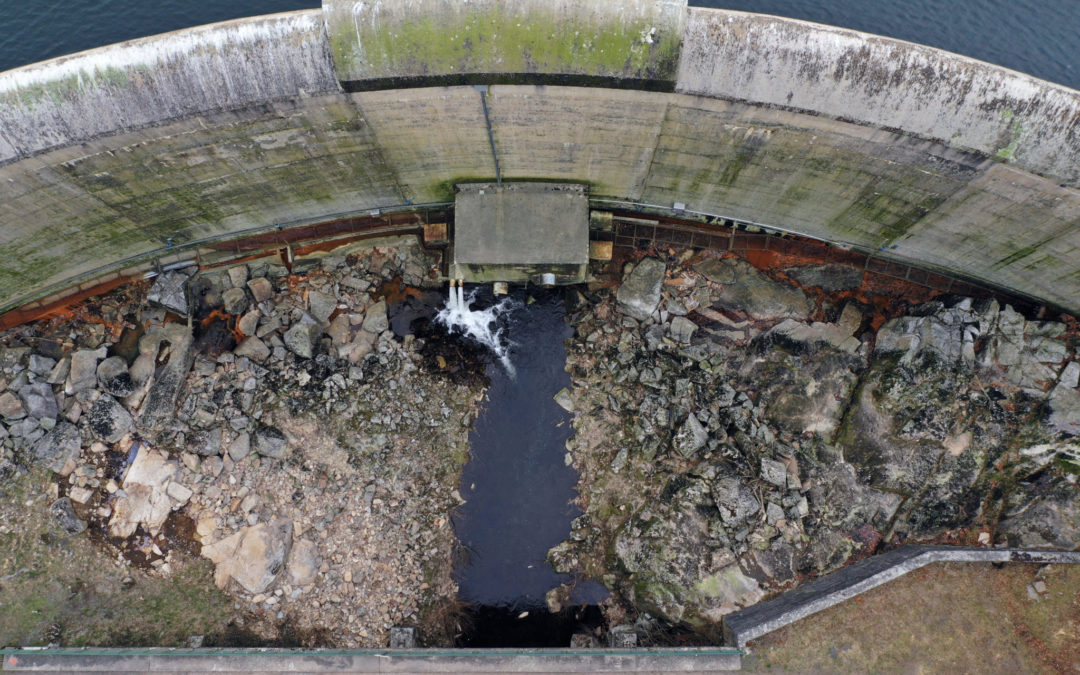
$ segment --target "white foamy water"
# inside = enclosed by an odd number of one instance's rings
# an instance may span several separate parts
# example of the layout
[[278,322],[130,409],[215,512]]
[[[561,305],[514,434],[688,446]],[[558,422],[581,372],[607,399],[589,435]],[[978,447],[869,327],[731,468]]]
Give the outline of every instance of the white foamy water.
[[466,293],[462,285],[450,288],[446,307],[440,310],[435,318],[437,322],[445,326],[449,331],[462,334],[487,347],[496,355],[511,377],[516,373],[509,357],[510,342],[503,338],[504,329],[500,324],[499,319],[519,307],[521,303],[508,297],[483,310],[472,310],[472,303],[476,300],[477,288]]

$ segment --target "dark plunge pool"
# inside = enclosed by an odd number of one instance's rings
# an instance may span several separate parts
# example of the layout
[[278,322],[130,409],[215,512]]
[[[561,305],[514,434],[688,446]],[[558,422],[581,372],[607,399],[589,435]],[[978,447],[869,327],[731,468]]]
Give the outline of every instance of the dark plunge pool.
[[[573,432],[570,415],[553,401],[554,394],[571,383],[565,368],[564,340],[573,333],[566,321],[562,291],[532,288],[514,290],[496,319],[511,368],[493,354],[485,366],[491,385],[470,436],[471,458],[464,468],[460,493],[467,502],[454,513],[455,530],[466,554],[455,575],[460,587],[460,598],[472,606],[473,627],[461,646],[568,646],[571,633],[599,622],[599,613],[586,607],[602,600],[608,592],[596,583],[576,584],[571,599],[576,606],[552,616],[546,609],[545,593],[573,579],[556,573],[546,561],[547,550],[569,536],[570,521],[581,512],[572,502],[578,474],[564,462],[566,442]],[[484,289],[474,289],[472,310],[484,310],[498,301]]]

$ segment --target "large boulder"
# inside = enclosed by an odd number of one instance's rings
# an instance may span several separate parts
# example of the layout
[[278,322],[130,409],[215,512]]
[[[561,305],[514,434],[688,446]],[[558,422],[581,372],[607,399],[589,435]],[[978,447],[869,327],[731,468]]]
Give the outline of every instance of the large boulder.
[[[719,294],[716,299],[717,304],[734,310],[756,320],[774,320],[788,318],[802,318],[807,316],[814,310],[814,304],[802,290],[776,281],[763,274],[750,264],[740,259],[729,258],[717,263],[730,268],[731,282],[716,281],[721,284]],[[714,278],[722,278],[714,273]]]
[[159,531],[174,506],[174,500],[168,493],[168,489],[179,468],[178,463],[170,459],[162,452],[141,444],[136,455],[124,478],[122,491],[116,493],[113,503],[113,511],[109,523],[109,532],[111,536],[125,538],[131,536],[141,524],[152,535]]
[[616,294],[617,305],[623,312],[636,319],[642,321],[648,320],[656,310],[659,304],[666,266],[664,262],[656,258],[648,257],[642,259],[623,280]]
[[100,389],[114,396],[121,398],[127,397],[134,393],[137,387],[130,373],[126,362],[122,357],[115,356],[104,359],[97,367],[97,380]]
[[54,501],[49,507],[49,511],[62,530],[71,535],[75,535],[85,531],[87,527],[86,523],[79,518],[74,511],[72,501],[67,497],[63,497]]
[[251,444],[251,449],[261,456],[268,457],[274,459],[280,459],[284,455],[287,445],[286,438],[282,432],[275,427],[269,426],[260,426],[254,433]]
[[38,440],[32,447],[31,453],[34,464],[41,466],[55,472],[59,472],[68,461],[76,459],[80,453],[82,442],[80,433],[77,427],[66,422],[60,422],[50,431]]
[[18,393],[24,409],[29,416],[39,420],[55,420],[59,412],[57,401],[51,386],[46,383],[38,383],[23,386],[19,389]]
[[305,314],[299,323],[294,325],[284,334],[283,339],[287,348],[301,358],[309,359],[314,356],[315,349],[323,332],[321,326],[309,315]]
[[180,316],[187,317],[189,309],[186,288],[189,277],[187,271],[178,270],[165,272],[157,276],[147,296],[148,301]]
[[115,398],[103,393],[94,403],[88,412],[88,423],[91,430],[98,438],[106,443],[113,443],[117,442],[133,429],[134,424],[130,414]]
[[269,590],[286,567],[292,545],[293,525],[290,520],[280,519],[275,521],[244,528],[230,536],[202,548],[202,555],[215,563],[215,582],[218,587],[224,589],[233,581],[249,593],[258,594]]
[[1080,546],[1080,499],[1077,495],[1076,487],[1066,482],[1062,481],[1032,505],[1019,514],[998,523],[997,532],[1007,535],[1010,546],[1038,548],[1054,548],[1072,550]]
[[140,416],[141,425],[152,430],[160,430],[174,418],[176,410],[176,400],[194,361],[194,340],[191,330],[182,324],[171,323],[166,326],[164,337],[170,344],[171,351],[168,363],[163,368],[147,394]]

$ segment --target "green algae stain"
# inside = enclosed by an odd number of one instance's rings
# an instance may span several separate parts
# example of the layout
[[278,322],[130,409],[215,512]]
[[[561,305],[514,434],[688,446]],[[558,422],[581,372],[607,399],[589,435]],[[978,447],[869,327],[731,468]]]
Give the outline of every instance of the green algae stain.
[[1011,122],[1008,133],[1010,138],[1009,142],[995,153],[996,158],[1003,161],[1013,161],[1021,139],[1024,129],[1020,119],[1015,114],[1012,110],[1006,109],[1002,114],[1002,120],[1007,123]]
[[512,12],[505,7],[476,6],[462,11],[412,16],[398,21],[375,22],[343,13],[331,19],[331,51],[344,77],[351,79],[494,73],[557,73],[667,80],[674,79],[682,40],[677,31],[666,28],[659,19],[643,18],[626,21],[581,16],[560,17],[553,11],[534,10],[526,15]]

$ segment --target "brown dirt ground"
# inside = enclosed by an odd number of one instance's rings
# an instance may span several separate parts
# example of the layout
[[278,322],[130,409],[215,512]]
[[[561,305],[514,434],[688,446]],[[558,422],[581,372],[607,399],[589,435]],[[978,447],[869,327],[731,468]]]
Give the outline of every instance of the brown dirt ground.
[[[750,645],[750,655],[744,658],[744,670],[810,673],[855,672],[942,673],[1080,673],[1080,565],[1039,566],[1014,564],[998,569],[989,564],[954,564],[930,565],[847,602],[824,611],[761,638]],[[1046,583],[1046,591],[1037,602],[1028,598],[1027,586],[1040,578]]]

